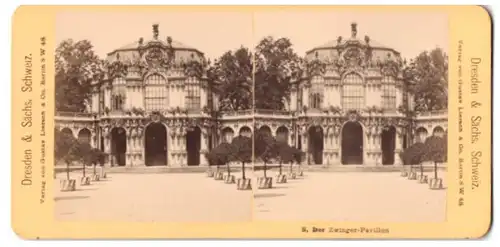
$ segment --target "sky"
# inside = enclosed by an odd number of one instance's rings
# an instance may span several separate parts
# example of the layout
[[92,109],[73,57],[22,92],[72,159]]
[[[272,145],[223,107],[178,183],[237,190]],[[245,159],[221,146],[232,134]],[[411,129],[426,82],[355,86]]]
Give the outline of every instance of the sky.
[[146,40],[152,38],[152,24],[159,23],[159,35],[163,40],[169,35],[176,41],[204,52],[206,57],[213,60],[228,50],[235,50],[241,46],[252,47],[264,36],[287,37],[291,39],[295,50],[299,55],[304,55],[306,51],[342,36],[346,38],[350,37],[351,23],[357,22],[358,37],[370,36],[370,39],[400,52],[404,58],[413,58],[423,51],[439,47],[448,52],[448,18],[444,13],[425,11],[366,11],[357,12],[341,10],[314,11],[310,10],[271,10],[243,11],[227,10],[223,11],[205,10],[192,11],[145,12],[75,11],[59,13],[56,18],[56,39],[57,43],[68,38],[76,40],[87,39],[91,41],[98,55],[103,58],[108,52],[138,40],[141,36]]

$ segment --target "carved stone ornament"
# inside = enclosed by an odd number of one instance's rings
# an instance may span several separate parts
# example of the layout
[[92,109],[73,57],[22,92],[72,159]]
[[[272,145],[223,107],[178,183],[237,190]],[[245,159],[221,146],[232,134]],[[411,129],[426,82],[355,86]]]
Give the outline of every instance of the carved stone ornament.
[[150,118],[153,123],[157,123],[161,121],[162,120],[162,116],[160,112],[153,112],[152,114],[151,112]]
[[122,119],[112,119],[111,121],[111,125],[115,127],[123,127],[125,125],[125,121]]
[[352,67],[359,67],[363,66],[364,62],[364,53],[360,50],[362,49],[355,47],[353,47],[348,49],[344,52],[343,57],[345,61],[347,66],[351,68]]
[[359,121],[360,117],[359,113],[356,111],[350,111],[347,113],[347,117],[348,121],[354,122]]

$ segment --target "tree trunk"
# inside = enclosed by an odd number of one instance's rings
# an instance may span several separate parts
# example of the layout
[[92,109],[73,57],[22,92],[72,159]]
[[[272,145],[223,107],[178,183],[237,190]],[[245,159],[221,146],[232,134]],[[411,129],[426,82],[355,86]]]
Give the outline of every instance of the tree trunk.
[[290,173],[294,172],[293,171],[293,167],[292,169],[293,163],[294,162],[290,162]]
[[245,174],[245,162],[242,162],[242,177],[244,181],[246,179]]
[[220,172],[219,171],[219,165],[216,165],[216,173]]
[[70,178],[70,165],[68,161],[66,161],[66,169],[67,179],[69,182]]
[[423,163],[420,163],[420,174],[422,178],[423,176]]
[[230,176],[230,169],[229,162],[226,163],[228,176]]
[[279,175],[282,175],[282,162],[280,159],[279,166]]
[[438,176],[437,175],[437,162],[434,162],[434,177],[437,181]]
[[267,178],[267,165],[265,161],[264,162],[264,178]]
[[98,174],[96,172],[96,165],[98,164],[94,163],[93,166],[93,175],[94,175]]
[[83,177],[85,177],[86,173],[85,174],[86,167],[85,163],[82,162],[83,170]]

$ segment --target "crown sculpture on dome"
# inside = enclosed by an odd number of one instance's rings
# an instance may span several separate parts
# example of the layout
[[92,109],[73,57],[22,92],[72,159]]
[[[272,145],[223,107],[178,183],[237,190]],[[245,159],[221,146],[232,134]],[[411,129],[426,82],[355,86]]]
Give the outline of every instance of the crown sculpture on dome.
[[356,38],[357,32],[357,23],[353,22],[352,24],[351,22],[351,38],[354,39]]
[[159,24],[153,24],[153,36],[155,40],[158,39],[159,33]]

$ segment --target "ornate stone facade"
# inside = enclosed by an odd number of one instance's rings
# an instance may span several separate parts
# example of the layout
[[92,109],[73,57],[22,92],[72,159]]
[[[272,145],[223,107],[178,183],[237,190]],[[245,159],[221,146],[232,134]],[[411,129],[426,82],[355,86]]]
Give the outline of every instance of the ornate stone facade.
[[413,142],[435,132],[447,132],[447,112],[428,113],[413,117],[404,114],[404,109],[411,109],[411,96],[405,91],[402,79],[403,62],[399,53],[393,49],[378,44],[367,36],[362,40],[357,38],[357,25],[352,24],[350,38],[339,38],[322,46],[316,47],[306,53],[302,78],[292,85],[288,107],[285,111],[253,110],[217,113],[217,99],[207,86],[207,62],[200,51],[186,46],[167,37],[164,41],[160,39],[158,25],[153,25],[153,38],[146,42],[142,37],[136,42],[108,53],[107,61],[103,66],[107,73],[100,78],[102,83],[94,84],[88,113],[56,113],[56,128],[73,133],[75,137],[88,139],[93,146],[101,149],[110,155],[109,163],[114,166],[166,165],[170,167],[208,165],[203,155],[223,140],[229,140],[237,134],[251,135],[255,131],[268,131],[274,135],[285,133],[288,143],[307,152],[307,163],[330,166],[351,164],[368,166],[385,165],[400,165],[399,153]]

